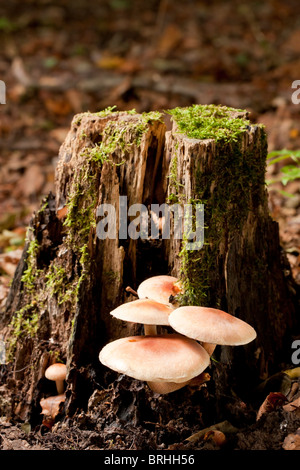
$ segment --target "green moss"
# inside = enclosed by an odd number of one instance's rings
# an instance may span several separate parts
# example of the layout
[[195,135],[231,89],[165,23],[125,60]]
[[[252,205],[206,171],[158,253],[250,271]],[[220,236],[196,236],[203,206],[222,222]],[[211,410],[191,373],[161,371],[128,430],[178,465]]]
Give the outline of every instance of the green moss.
[[8,361],[12,360],[18,341],[24,338],[34,338],[37,334],[39,323],[39,304],[35,301],[31,301],[15,313],[11,321],[10,325],[11,333],[8,341],[7,342],[7,357]]
[[46,281],[45,286],[50,296],[56,295],[59,305],[68,301],[72,298],[73,294],[73,290],[71,287],[69,279],[67,274],[66,269],[61,266],[57,266],[56,264],[51,264],[45,276]]
[[[7,354],[10,361],[14,353],[17,343],[20,338],[34,338],[38,330],[39,318],[39,312],[42,307],[43,302],[40,295],[39,289],[36,288],[37,282],[42,272],[43,271],[37,268],[37,256],[39,249],[39,245],[36,239],[32,239],[28,245],[26,263],[27,266],[23,273],[21,280],[23,284],[23,289],[25,302],[24,306],[15,312],[10,323],[11,335],[7,347]],[[27,240],[31,230],[31,227],[28,231]],[[45,204],[43,208],[44,211]]]
[[89,111],[81,113],[80,112],[77,116],[76,114],[76,119],[75,124],[79,126],[81,123],[83,117],[85,116],[89,116],[106,117],[110,116],[110,115],[116,111],[116,106],[110,106],[98,112],[94,113],[89,112]]
[[244,118],[236,118],[232,117],[233,113],[241,113],[246,111],[223,106],[209,105],[195,105],[185,108],[177,108],[166,111],[171,115],[178,126],[179,131],[187,136],[187,137],[197,139],[213,139],[217,142],[222,141],[232,142],[237,140],[249,124],[249,121]]
[[35,283],[36,277],[39,273],[39,270],[37,269],[36,262],[36,256],[39,249],[39,246],[37,241],[36,240],[32,240],[29,244],[27,252],[27,258],[26,260],[27,268],[24,272],[22,277],[21,280],[24,284],[26,290],[33,290],[35,286]]

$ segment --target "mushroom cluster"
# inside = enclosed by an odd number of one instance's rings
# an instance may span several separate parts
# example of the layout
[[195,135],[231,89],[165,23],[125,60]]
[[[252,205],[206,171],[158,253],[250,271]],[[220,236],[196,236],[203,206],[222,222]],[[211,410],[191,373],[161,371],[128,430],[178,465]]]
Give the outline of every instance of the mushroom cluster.
[[[218,309],[194,306],[179,306],[175,297],[183,291],[179,280],[172,276],[162,275],[149,278],[140,284],[137,290],[138,299],[123,304],[112,311],[111,315],[118,319],[129,322],[140,323],[144,325],[144,335],[126,337],[115,340],[104,346],[100,352],[99,359],[102,364],[111,369],[139,380],[146,381],[148,385],[154,392],[162,394],[171,392],[179,389],[190,383],[194,378],[199,376],[210,365],[210,358],[217,344],[234,346],[248,343],[255,339],[256,335],[254,328],[244,321]],[[172,327],[175,332],[170,334],[157,334],[157,325]]]

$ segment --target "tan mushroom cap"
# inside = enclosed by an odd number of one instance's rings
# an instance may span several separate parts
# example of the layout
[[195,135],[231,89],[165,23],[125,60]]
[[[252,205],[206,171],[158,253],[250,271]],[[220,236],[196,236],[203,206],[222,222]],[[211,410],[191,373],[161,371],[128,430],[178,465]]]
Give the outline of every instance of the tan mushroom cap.
[[169,299],[171,295],[174,296],[180,292],[179,281],[176,277],[165,275],[159,275],[147,279],[140,284],[137,290],[138,297],[141,299],[144,298],[149,298],[161,303],[165,304],[169,304]]
[[173,310],[170,306],[163,304],[151,299],[139,299],[121,305],[109,313],[116,318],[121,320],[126,321],[137,323],[141,323],[147,325],[169,325],[169,320],[168,322],[169,315]]
[[139,380],[154,382],[173,382],[178,383],[185,382],[198,375],[207,368],[210,362],[210,358],[208,354],[200,344],[193,340],[177,334],[170,335],[146,336],[132,336],[118,339],[108,344],[100,351],[99,358],[102,364],[120,373],[122,373]]
[[54,363],[46,369],[45,373],[45,377],[50,380],[57,381],[61,381],[65,380],[67,371],[66,365],[62,363]]
[[184,306],[173,310],[169,317],[169,322],[173,329],[177,332],[199,341],[215,344],[236,346],[246,344],[252,341],[256,338],[256,332],[252,326],[240,319],[223,311],[214,308],[193,306]]
[[47,397],[40,400],[40,405],[42,409],[41,414],[45,415],[49,415],[54,418],[58,414],[59,410],[60,404],[65,401],[66,397],[65,393],[59,395]]

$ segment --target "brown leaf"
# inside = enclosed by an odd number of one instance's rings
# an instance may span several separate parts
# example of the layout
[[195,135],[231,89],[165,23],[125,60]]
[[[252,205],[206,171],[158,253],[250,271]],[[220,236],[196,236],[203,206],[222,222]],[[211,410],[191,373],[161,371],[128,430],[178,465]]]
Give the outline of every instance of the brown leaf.
[[203,440],[206,441],[213,441],[218,447],[222,447],[226,442],[226,438],[225,434],[221,431],[217,430],[210,430],[204,435]]
[[299,427],[295,434],[290,434],[285,438],[282,446],[284,450],[300,450],[300,429]]
[[287,400],[286,396],[279,392],[271,392],[266,398],[260,407],[258,411],[256,420],[258,421],[261,417],[263,414],[268,413],[282,407],[283,403],[287,401]]
[[158,48],[158,52],[160,56],[165,56],[168,54],[178,46],[181,41],[183,37],[180,27],[174,24],[169,24],[165,29],[162,34],[162,35],[159,40]]
[[43,94],[41,93],[44,104],[48,112],[58,116],[65,116],[71,112],[72,110],[71,105],[66,95],[60,95],[54,96],[49,93],[45,93]]
[[26,197],[32,196],[36,196],[41,193],[43,187],[45,183],[45,177],[42,170],[41,165],[33,164],[28,167],[25,172],[23,176],[19,179],[19,183],[14,192],[14,196],[17,197],[25,196]]
[[10,276],[13,276],[18,263],[21,258],[22,254],[22,250],[18,248],[18,250],[11,251],[7,253],[4,253],[0,255],[0,267],[4,272]]
[[292,412],[300,408],[300,397],[299,397],[293,401],[283,406],[283,410],[285,411]]
[[105,54],[97,60],[96,64],[99,68],[106,69],[119,69],[124,63],[125,59],[122,57],[115,55],[113,55]]

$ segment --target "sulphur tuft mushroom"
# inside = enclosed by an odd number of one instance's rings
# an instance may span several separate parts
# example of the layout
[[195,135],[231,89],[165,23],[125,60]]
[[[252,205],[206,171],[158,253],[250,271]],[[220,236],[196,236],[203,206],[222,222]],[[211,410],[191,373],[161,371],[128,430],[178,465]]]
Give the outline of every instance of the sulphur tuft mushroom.
[[[179,384],[184,384],[193,378],[197,376],[207,368],[210,362],[210,358],[208,354],[200,344],[193,340],[177,334],[169,335],[145,336],[132,336],[118,339],[104,346],[99,355],[100,362],[111,369],[139,380],[145,381],[149,383],[168,383]],[[159,392],[157,393],[168,393],[167,391]]]
[[182,286],[181,288],[180,282],[176,277],[165,275],[160,275],[151,277],[143,281],[138,287],[137,292],[139,298],[147,298],[155,300],[158,302],[169,305],[174,307],[173,299],[182,291]]
[[45,377],[49,380],[55,381],[58,394],[62,394],[64,391],[64,380],[66,379],[67,369],[65,364],[61,363],[54,363],[46,369],[45,373]]

